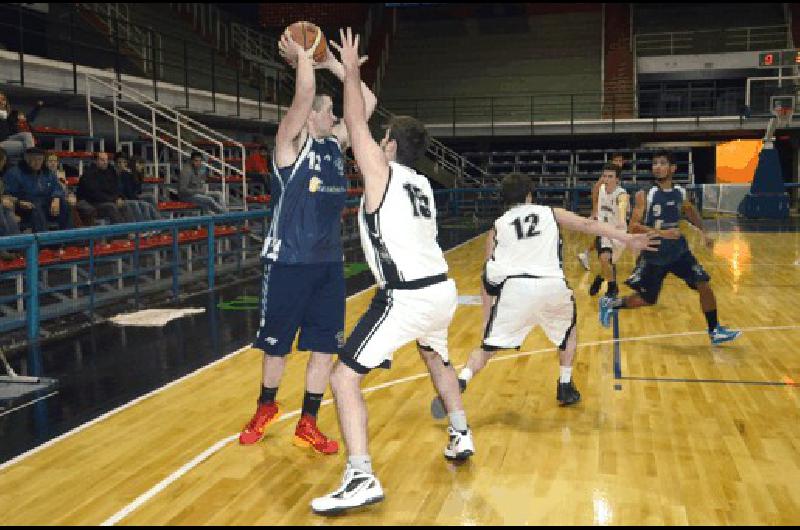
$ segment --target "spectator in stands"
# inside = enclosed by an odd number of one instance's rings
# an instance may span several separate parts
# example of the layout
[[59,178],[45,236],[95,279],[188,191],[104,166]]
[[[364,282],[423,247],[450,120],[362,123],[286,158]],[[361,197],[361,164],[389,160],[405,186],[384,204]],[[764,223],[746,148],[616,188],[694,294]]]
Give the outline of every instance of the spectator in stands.
[[108,154],[99,151],[96,155],[96,163],[86,171],[80,180],[77,192],[78,204],[78,209],[82,217],[97,215],[95,216],[107,219],[113,224],[131,222],[121,191],[120,180],[115,169],[109,165]]
[[[0,237],[20,234],[19,225],[20,218],[16,215],[14,210],[16,199],[12,196],[5,194],[4,183],[3,176],[7,167],[7,156],[4,150],[0,147]],[[16,258],[15,254],[6,250],[0,250],[0,259],[5,260],[12,260]]]
[[[5,94],[0,93],[0,145],[6,152],[9,160],[9,164],[18,162],[22,157],[23,152],[28,148],[34,147],[35,143],[29,124],[34,121],[44,103],[38,100],[36,107],[29,112],[26,119],[25,114],[21,114],[18,110],[12,110]],[[22,119],[20,122],[20,115]]]
[[261,144],[246,160],[246,175],[249,177],[254,177],[259,179],[263,182],[269,183],[269,173],[268,164],[270,160],[268,146]]
[[200,152],[195,151],[191,155],[190,164],[184,168],[180,175],[178,192],[181,201],[189,202],[198,206],[206,212],[210,211],[215,214],[226,213],[222,193],[218,192],[207,191],[205,179],[207,175],[207,170],[203,166],[203,158]]
[[50,221],[58,224],[60,230],[72,228],[70,213],[66,203],[66,194],[54,175],[44,168],[44,150],[32,146],[25,151],[24,160],[9,170],[5,176],[6,193],[17,197],[16,212],[24,222],[30,225],[34,232],[43,232],[48,230]]
[[8,159],[5,151],[0,147],[0,237],[19,234],[20,232],[18,224],[20,219],[15,213],[15,208],[16,198],[5,193],[4,176],[6,172]]
[[60,167],[58,155],[54,152],[48,152],[46,155],[46,160],[45,164],[48,171],[55,176],[65,193],[67,206],[69,208],[72,225],[74,228],[87,226],[82,220],[77,209],[77,200],[76,195],[69,190],[65,171]]
[[121,192],[128,210],[129,216],[135,221],[147,221],[158,220],[159,216],[153,203],[141,198],[142,190],[142,185],[144,176],[143,172],[137,173],[129,167],[129,160],[126,154],[120,152],[115,155],[115,166],[120,178]]
[[611,155],[611,159],[610,163],[617,167],[622,171],[624,169],[625,161],[623,153],[614,153]]

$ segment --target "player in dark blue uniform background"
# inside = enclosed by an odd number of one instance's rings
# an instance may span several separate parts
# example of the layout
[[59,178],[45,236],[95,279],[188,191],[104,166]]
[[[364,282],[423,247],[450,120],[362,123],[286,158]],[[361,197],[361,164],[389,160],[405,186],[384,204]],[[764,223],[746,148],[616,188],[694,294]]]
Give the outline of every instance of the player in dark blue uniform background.
[[637,192],[629,229],[633,233],[655,232],[663,238],[657,251],[642,252],[632,275],[626,283],[638,293],[622,298],[603,297],[600,301],[600,320],[602,325],[609,327],[612,313],[617,309],[632,309],[656,304],[664,279],[669,272],[682,279],[689,288],[698,291],[703,312],[707,321],[709,337],[714,345],[735,340],[742,332],[728,329],[718,323],[716,298],[709,284],[710,277],[692,254],[684,237],[679,230],[680,219],[684,214],[689,222],[699,229],[705,245],[711,249],[712,241],[705,233],[700,215],[683,188],[673,185],[672,180],[676,167],[673,157],[668,151],[654,153],[652,170],[657,183],[647,193],[643,190]]
[[[316,94],[314,68],[325,68],[343,81],[344,69],[329,50],[323,63],[314,64],[311,53],[292,40],[287,30],[278,44],[282,57],[297,70],[294,98],[279,126],[276,136],[271,187],[273,216],[262,254],[264,266],[260,328],[254,346],[264,351],[262,387],[256,412],[240,435],[240,444],[250,445],[263,439],[265,428],[279,417],[280,411],[275,398],[295,336],[300,329],[298,350],[311,352],[306,373],[306,388],[301,416],[295,431],[294,443],[327,455],[338,452],[338,443],[324,435],[316,425],[316,418],[329,378],[334,359],[344,340],[345,290],[341,236],[341,215],[347,195],[343,152],[349,142],[344,122],[336,122],[331,96]],[[361,86],[368,117],[373,112],[377,100],[363,82]]]

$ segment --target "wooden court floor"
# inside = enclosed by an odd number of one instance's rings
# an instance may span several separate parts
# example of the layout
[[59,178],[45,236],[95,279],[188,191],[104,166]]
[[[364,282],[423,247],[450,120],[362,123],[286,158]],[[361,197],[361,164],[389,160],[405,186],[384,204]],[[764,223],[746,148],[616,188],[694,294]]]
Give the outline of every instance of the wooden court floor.
[[[559,408],[556,402],[557,356],[540,330],[531,335],[520,352],[503,352],[472,383],[464,398],[478,453],[467,465],[455,466],[443,459],[446,423],[431,420],[428,409],[433,390],[413,345],[396,352],[392,371],[377,371],[366,378],[372,461],[386,493],[385,502],[360,512],[327,520],[310,513],[309,501],[339,485],[345,456],[322,457],[292,446],[291,439],[302,396],[305,354],[293,356],[278,397],[287,414],[257,447],[240,447],[234,438],[252,412],[259,384],[261,354],[254,350],[241,351],[212,366],[9,465],[0,468],[0,519],[3,524],[255,524],[797,524],[800,518],[800,389],[792,383],[800,380],[800,312],[798,308],[800,233],[720,233],[713,252],[700,248],[694,233],[689,233],[692,247],[713,278],[722,323],[745,330],[738,342],[720,347],[710,347],[697,296],[673,278],[666,282],[658,307],[620,313],[620,342],[597,323],[597,302],[586,293],[593,276],[581,269],[573,255],[590,239],[567,234],[564,256],[569,280],[576,293],[580,345],[574,378],[584,400],[574,408]],[[484,237],[480,237],[447,254],[461,295],[478,295]],[[459,366],[482,336],[480,307],[460,306],[450,331],[452,360]],[[366,307],[371,291],[348,300],[348,331]],[[322,428],[339,439],[334,407],[327,403],[319,413]],[[621,267],[621,277],[629,274],[633,261],[628,255]]]

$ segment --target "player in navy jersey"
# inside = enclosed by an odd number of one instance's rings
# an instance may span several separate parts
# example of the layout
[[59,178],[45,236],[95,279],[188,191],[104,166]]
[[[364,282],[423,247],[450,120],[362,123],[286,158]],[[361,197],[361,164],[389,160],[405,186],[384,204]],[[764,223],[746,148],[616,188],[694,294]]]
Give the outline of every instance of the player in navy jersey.
[[[334,359],[344,341],[345,288],[341,236],[341,215],[347,196],[343,154],[349,141],[344,123],[337,121],[330,96],[316,93],[314,68],[325,68],[343,81],[344,69],[329,50],[323,63],[314,64],[311,50],[307,51],[292,39],[287,30],[279,44],[280,53],[289,64],[296,68],[296,87],[292,103],[280,124],[276,135],[271,186],[272,220],[262,253],[264,267],[260,327],[254,346],[264,351],[261,393],[256,412],[240,435],[240,444],[249,445],[261,440],[268,425],[278,419],[280,411],[275,398],[295,336],[300,329],[298,350],[311,352],[306,373],[306,388],[301,415],[295,431],[294,444],[325,454],[338,452],[338,443],[324,435],[316,426],[316,418],[329,378]],[[361,87],[367,116],[372,115],[377,99],[362,82]]]
[[690,289],[699,291],[700,303],[708,324],[708,333],[713,345],[735,340],[742,332],[728,329],[718,323],[716,298],[709,284],[710,277],[692,254],[684,237],[679,230],[679,222],[683,213],[692,225],[699,229],[705,245],[710,248],[713,241],[704,233],[701,217],[694,205],[686,196],[686,190],[673,184],[672,180],[676,167],[672,154],[663,150],[653,156],[653,172],[657,183],[647,193],[643,190],[637,192],[629,229],[634,233],[655,232],[663,238],[657,251],[642,252],[632,275],[626,283],[638,293],[622,298],[604,296],[600,301],[600,320],[602,325],[609,327],[611,316],[616,309],[632,309],[656,304],[664,279],[669,272],[682,279]]

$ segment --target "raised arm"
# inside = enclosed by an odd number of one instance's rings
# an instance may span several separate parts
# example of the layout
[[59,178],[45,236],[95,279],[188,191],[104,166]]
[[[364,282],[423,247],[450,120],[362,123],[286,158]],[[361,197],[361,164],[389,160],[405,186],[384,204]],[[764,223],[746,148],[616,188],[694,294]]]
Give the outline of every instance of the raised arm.
[[358,54],[359,35],[354,36],[348,27],[346,32],[340,30],[341,46],[331,40],[331,45],[339,52],[345,73],[344,84],[344,119],[355,158],[364,180],[365,205],[368,213],[373,213],[379,206],[383,198],[389,178],[389,166],[383,151],[373,138],[369,129],[363,95],[361,90],[360,61]]
[[596,235],[617,240],[634,250],[656,250],[660,242],[657,239],[658,235],[649,233],[641,234],[630,234],[623,230],[617,228],[611,224],[582,217],[561,208],[554,208],[553,211],[558,224],[568,229],[584,233]]
[[307,51],[292,39],[288,29],[283,35],[279,44],[280,51],[289,64],[296,64],[296,74],[295,93],[291,105],[279,125],[275,140],[275,151],[276,163],[279,168],[287,167],[295,162],[301,147],[297,140],[304,128],[312,108],[316,87],[312,61],[311,56],[312,50]]
[[[344,82],[345,76],[344,66],[335,57],[329,48],[327,57],[325,61],[318,66],[327,69],[341,81]],[[360,84],[361,94],[364,102],[366,119],[368,123],[377,105],[377,98],[363,81]],[[343,120],[333,127],[332,133],[336,136],[343,148],[345,148],[350,145],[347,128]],[[363,65],[367,60],[367,56],[359,58],[359,65]]]

